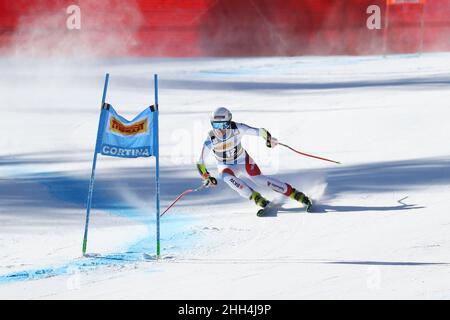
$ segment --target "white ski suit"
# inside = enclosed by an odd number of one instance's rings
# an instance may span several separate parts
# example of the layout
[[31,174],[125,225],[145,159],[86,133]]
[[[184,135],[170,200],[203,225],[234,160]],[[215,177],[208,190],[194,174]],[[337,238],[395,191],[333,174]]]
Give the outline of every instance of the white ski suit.
[[258,166],[241,145],[241,140],[244,135],[251,135],[264,137],[268,132],[264,129],[254,128],[242,123],[231,122],[230,128],[226,130],[226,134],[222,137],[217,130],[211,130],[205,140],[199,161],[200,165],[204,166],[204,160],[211,150],[212,150],[216,159],[219,174],[219,178],[228,184],[228,186],[237,192],[243,197],[250,199],[254,190],[240,177],[246,177],[250,179],[260,186],[267,186],[279,193],[289,196],[292,194],[293,188],[288,184],[262,174]]

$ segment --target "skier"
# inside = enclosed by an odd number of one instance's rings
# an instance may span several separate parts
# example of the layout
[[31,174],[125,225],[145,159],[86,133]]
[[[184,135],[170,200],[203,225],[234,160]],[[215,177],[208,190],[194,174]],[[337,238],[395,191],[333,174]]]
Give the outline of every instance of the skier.
[[240,178],[244,176],[254,181],[257,185],[270,187],[273,190],[297,201],[306,206],[306,210],[310,213],[312,206],[312,202],[305,194],[297,190],[287,183],[282,182],[276,179],[263,175],[257,165],[242,146],[241,141],[243,135],[252,135],[262,137],[265,141],[267,147],[274,148],[278,143],[277,139],[271,136],[267,130],[262,128],[254,128],[242,123],[233,122],[231,112],[227,109],[222,107],[215,110],[210,117],[212,128],[205,140],[197,167],[206,187],[217,185],[217,181],[207,170],[204,159],[212,149],[216,158],[219,177],[230,187],[244,197],[255,202],[259,206],[263,208],[258,211],[258,216],[263,216],[269,203],[260,193],[253,189]]

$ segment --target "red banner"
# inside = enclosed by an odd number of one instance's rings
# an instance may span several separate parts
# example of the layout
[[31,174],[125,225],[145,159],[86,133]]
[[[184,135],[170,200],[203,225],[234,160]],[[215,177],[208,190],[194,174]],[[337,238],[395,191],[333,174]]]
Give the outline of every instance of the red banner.
[[[271,0],[120,0],[0,0],[0,54],[23,52],[29,54],[51,55],[55,54],[109,56],[242,56],[301,55],[348,55],[379,54],[383,52],[383,29],[385,25],[386,4],[389,4],[389,34],[387,46],[393,52],[418,52],[423,8],[423,51],[450,51],[450,0],[427,0],[425,6],[415,5],[393,5],[412,2],[407,0],[292,0],[275,1]],[[72,3],[77,3],[81,11],[81,30],[67,30],[66,21],[70,16],[66,10]],[[368,29],[367,22],[371,14],[366,10],[373,5],[380,7],[380,29]],[[425,0],[414,0],[415,3],[425,4]]]

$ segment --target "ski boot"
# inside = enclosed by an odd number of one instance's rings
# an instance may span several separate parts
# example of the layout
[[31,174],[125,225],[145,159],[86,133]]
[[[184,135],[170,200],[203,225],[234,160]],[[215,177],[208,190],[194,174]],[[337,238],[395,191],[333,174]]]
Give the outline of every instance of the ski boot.
[[290,196],[290,198],[291,198],[301,203],[306,207],[306,211],[309,213],[312,212],[312,202],[304,193],[300,192],[295,189],[294,188]]
[[253,191],[251,196],[250,199],[250,200],[254,200],[256,204],[257,205],[263,208],[257,212],[257,216],[263,216],[265,212],[264,211],[264,210],[267,206],[269,203],[269,201],[264,198],[261,194],[255,191]]

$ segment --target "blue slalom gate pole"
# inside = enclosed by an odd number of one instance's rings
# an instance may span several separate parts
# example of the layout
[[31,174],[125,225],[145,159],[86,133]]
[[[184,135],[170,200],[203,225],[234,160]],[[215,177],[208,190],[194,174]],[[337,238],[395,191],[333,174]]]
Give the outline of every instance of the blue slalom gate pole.
[[160,173],[159,160],[159,116],[158,93],[158,76],[156,73],[154,76],[154,84],[155,102],[156,118],[155,125],[156,153],[156,173],[155,177],[156,191],[156,255],[159,260],[161,250],[160,245],[160,181],[159,177]]
[[103,91],[101,109],[97,134],[96,144],[94,154],[92,169],[89,188],[88,194],[87,205],[86,218],[84,234],[82,253],[83,253],[83,257],[86,254],[89,224],[93,192],[94,188],[95,174],[97,158],[97,153],[99,144],[101,139],[103,119],[104,110],[103,108],[105,103],[108,86],[109,80],[109,72],[105,76],[104,88]]

